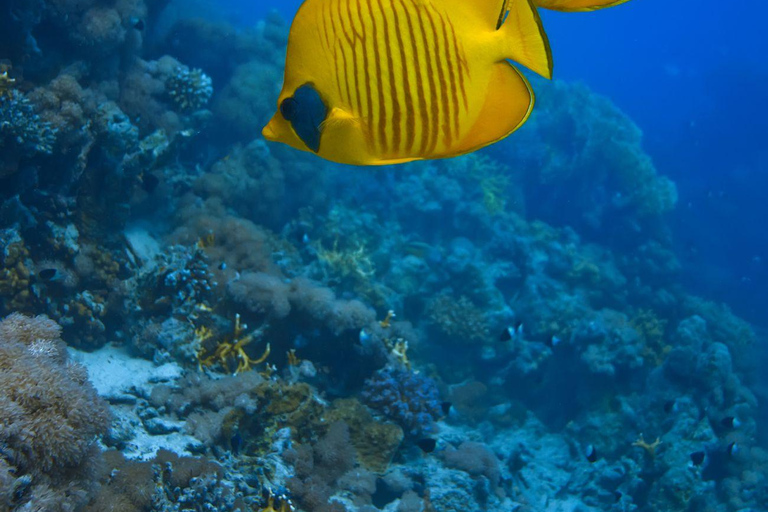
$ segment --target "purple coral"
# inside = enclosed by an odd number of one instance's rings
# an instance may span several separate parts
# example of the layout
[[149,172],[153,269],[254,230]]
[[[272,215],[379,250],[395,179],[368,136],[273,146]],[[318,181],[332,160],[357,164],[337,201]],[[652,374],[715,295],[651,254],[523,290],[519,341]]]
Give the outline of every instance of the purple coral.
[[434,380],[408,370],[402,369],[385,368],[379,371],[366,381],[362,396],[366,404],[401,426],[412,436],[417,436],[431,433],[435,430],[434,422],[440,415],[441,411],[439,393]]

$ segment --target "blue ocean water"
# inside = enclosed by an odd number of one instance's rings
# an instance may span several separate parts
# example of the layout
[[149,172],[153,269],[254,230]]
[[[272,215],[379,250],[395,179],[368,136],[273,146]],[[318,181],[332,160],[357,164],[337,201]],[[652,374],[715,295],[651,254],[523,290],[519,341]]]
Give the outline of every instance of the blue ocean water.
[[261,137],[261,129],[275,111],[283,76],[288,31],[300,0],[38,0],[0,3],[0,511],[158,511],[197,510],[277,512],[627,511],[768,512],[768,261],[765,193],[768,189],[768,40],[761,31],[768,7],[754,0],[733,4],[636,0],[600,12],[570,14],[540,11],[555,60],[555,81],[529,76],[538,104],[523,128],[481,151],[455,158],[371,168],[338,165]]

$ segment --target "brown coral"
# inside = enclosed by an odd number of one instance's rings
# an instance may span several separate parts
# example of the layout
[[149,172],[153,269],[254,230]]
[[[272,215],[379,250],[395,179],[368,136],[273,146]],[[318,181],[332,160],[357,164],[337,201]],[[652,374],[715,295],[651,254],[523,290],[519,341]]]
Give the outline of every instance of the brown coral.
[[13,464],[12,473],[16,481],[13,485],[18,486],[21,479],[31,478],[31,488],[23,493],[8,493],[6,489],[0,489],[0,496],[12,496],[14,503],[0,503],[0,509],[24,504],[34,510],[67,510],[81,502],[88,487],[91,473],[98,461],[95,438],[107,430],[109,423],[108,409],[88,381],[85,369],[79,365],[68,361],[66,347],[59,337],[60,329],[56,323],[43,316],[32,318],[13,313],[0,323],[0,388],[5,391],[0,397],[0,445],[7,461]]
[[323,416],[327,423],[342,421],[348,425],[350,434],[350,440],[356,452],[359,462],[367,469],[376,473],[381,473],[385,472],[404,438],[404,433],[399,426],[389,423],[384,423],[374,420],[368,409],[356,399],[339,399],[334,402],[332,408]]
[[0,260],[0,293],[3,299],[4,312],[1,308],[0,313],[15,311],[31,311],[34,297],[30,290],[30,271],[27,265],[29,257],[29,252],[22,242],[14,242],[6,248]]
[[461,342],[476,342],[486,340],[489,334],[487,322],[482,311],[464,296],[456,297],[447,293],[443,293],[433,298],[427,305],[427,315],[434,326],[449,339]]

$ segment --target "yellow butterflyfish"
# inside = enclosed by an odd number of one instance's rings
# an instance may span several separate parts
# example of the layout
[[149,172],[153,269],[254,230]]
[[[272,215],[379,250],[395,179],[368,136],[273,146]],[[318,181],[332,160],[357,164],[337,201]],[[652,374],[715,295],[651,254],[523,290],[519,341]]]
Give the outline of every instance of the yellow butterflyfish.
[[[518,63],[547,78],[552,78],[552,59],[548,41],[533,0],[306,0],[297,12],[289,34],[283,87],[278,99],[278,110],[261,132],[268,140],[279,141],[335,162],[359,165],[379,165],[454,156],[474,151],[508,136],[527,120],[533,108],[534,94],[527,80],[508,60]],[[540,6],[564,9],[570,4],[578,11],[585,3],[600,4],[600,0],[536,0]]]

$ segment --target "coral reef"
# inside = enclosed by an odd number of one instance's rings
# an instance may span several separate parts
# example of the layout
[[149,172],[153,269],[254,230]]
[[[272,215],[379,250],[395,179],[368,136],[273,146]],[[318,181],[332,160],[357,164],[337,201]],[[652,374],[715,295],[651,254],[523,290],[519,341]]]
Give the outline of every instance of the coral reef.
[[[258,131],[274,110],[289,28],[276,14],[248,26],[235,26],[209,0],[37,0],[0,7],[0,317],[0,380],[0,510],[230,510],[269,512],[315,511],[592,510],[747,511],[765,508],[767,456],[759,435],[756,349],[766,338],[726,307],[692,296],[682,282],[667,219],[677,200],[675,187],[644,150],[641,130],[610,101],[575,83],[535,81],[539,103],[530,121],[512,137],[481,152],[442,161],[421,162],[369,172],[336,166],[262,140]],[[104,463],[95,442],[98,438],[108,449]],[[87,365],[95,392],[80,365]]]

